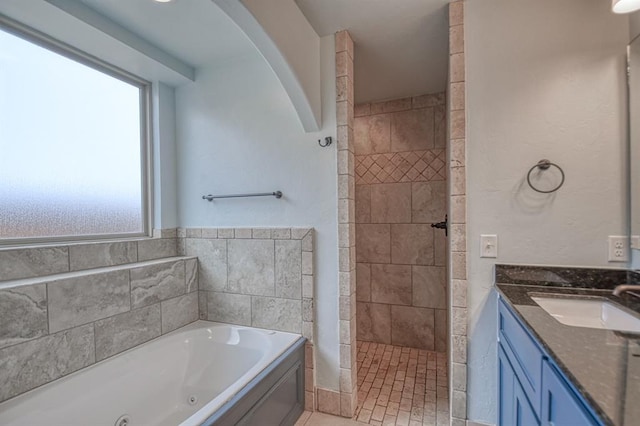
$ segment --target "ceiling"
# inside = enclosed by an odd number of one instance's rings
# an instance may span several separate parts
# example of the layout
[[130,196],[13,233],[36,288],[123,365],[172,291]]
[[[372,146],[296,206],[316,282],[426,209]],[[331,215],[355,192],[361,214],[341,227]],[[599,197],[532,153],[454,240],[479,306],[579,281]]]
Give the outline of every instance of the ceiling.
[[186,0],[161,3],[149,0],[80,0],[86,5],[175,57],[192,66],[197,67],[257,51],[253,45],[244,34],[212,0]]
[[[357,103],[445,91],[446,86],[448,57],[448,35],[447,0],[294,0],[318,34],[322,37],[347,28],[355,42],[355,98]],[[181,0],[165,3],[148,0],[81,0],[84,4],[193,67],[198,67],[255,52],[255,47],[243,33],[212,0]]]
[[354,39],[355,47],[355,98],[357,103],[388,99],[442,91],[446,89],[448,63],[448,0],[295,0],[301,10],[318,34],[322,37],[346,28]]

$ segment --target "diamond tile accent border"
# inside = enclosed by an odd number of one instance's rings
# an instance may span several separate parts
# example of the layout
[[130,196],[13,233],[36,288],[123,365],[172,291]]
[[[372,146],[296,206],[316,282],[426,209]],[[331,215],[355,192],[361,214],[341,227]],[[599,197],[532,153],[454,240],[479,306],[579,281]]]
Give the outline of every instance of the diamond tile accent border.
[[446,149],[432,149],[430,150],[375,154],[355,156],[355,176],[356,184],[368,184],[385,183],[442,181],[446,180]]

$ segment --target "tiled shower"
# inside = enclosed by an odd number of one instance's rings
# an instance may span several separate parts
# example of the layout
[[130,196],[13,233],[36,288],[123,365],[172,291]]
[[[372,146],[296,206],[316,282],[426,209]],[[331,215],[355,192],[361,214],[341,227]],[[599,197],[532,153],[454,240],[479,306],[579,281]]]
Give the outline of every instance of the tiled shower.
[[357,275],[357,340],[402,346],[446,353],[447,332],[446,266],[446,238],[443,230],[432,228],[431,224],[444,220],[446,212],[446,134],[445,93],[438,93],[377,103],[356,105],[355,115],[356,243]]

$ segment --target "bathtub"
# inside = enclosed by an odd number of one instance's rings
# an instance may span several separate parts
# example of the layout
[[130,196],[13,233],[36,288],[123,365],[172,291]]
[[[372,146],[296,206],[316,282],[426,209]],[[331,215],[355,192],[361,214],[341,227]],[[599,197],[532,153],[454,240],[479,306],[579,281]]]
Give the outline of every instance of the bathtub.
[[[303,355],[293,357],[304,362],[304,339],[295,334],[202,321],[198,321],[180,329],[21,395],[0,404],[0,424],[4,426],[15,425],[31,426],[46,425],[110,426],[167,425],[235,424],[252,411],[273,413],[273,409],[256,408],[258,402],[264,399],[262,394],[291,392],[291,379],[286,389],[274,392],[272,385],[283,381],[283,371],[294,371],[296,362],[286,363],[295,349]],[[296,390],[296,394],[304,393],[304,379],[302,379],[302,391]],[[249,416],[242,423],[252,423]]]

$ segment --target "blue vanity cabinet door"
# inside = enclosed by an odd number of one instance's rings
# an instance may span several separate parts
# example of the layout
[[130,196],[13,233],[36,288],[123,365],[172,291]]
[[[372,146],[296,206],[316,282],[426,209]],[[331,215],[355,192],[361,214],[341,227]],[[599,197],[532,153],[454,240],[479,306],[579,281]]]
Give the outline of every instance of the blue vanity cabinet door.
[[564,379],[549,362],[545,360],[543,364],[543,372],[542,411],[541,426],[581,426],[598,425],[601,424],[593,418],[581,401],[571,388],[567,385]]
[[498,343],[498,373],[499,387],[498,410],[499,415],[498,424],[500,426],[507,426],[513,423],[514,393],[514,386],[515,374],[500,343]]
[[500,300],[498,307],[498,341],[502,344],[505,354],[511,363],[516,376],[519,381],[537,416],[540,416],[541,401],[542,362],[544,354],[539,345],[502,300]]
[[499,376],[499,387],[500,391],[499,400],[499,426],[539,426],[539,423],[532,407],[523,389],[503,348],[502,344],[498,344]]

